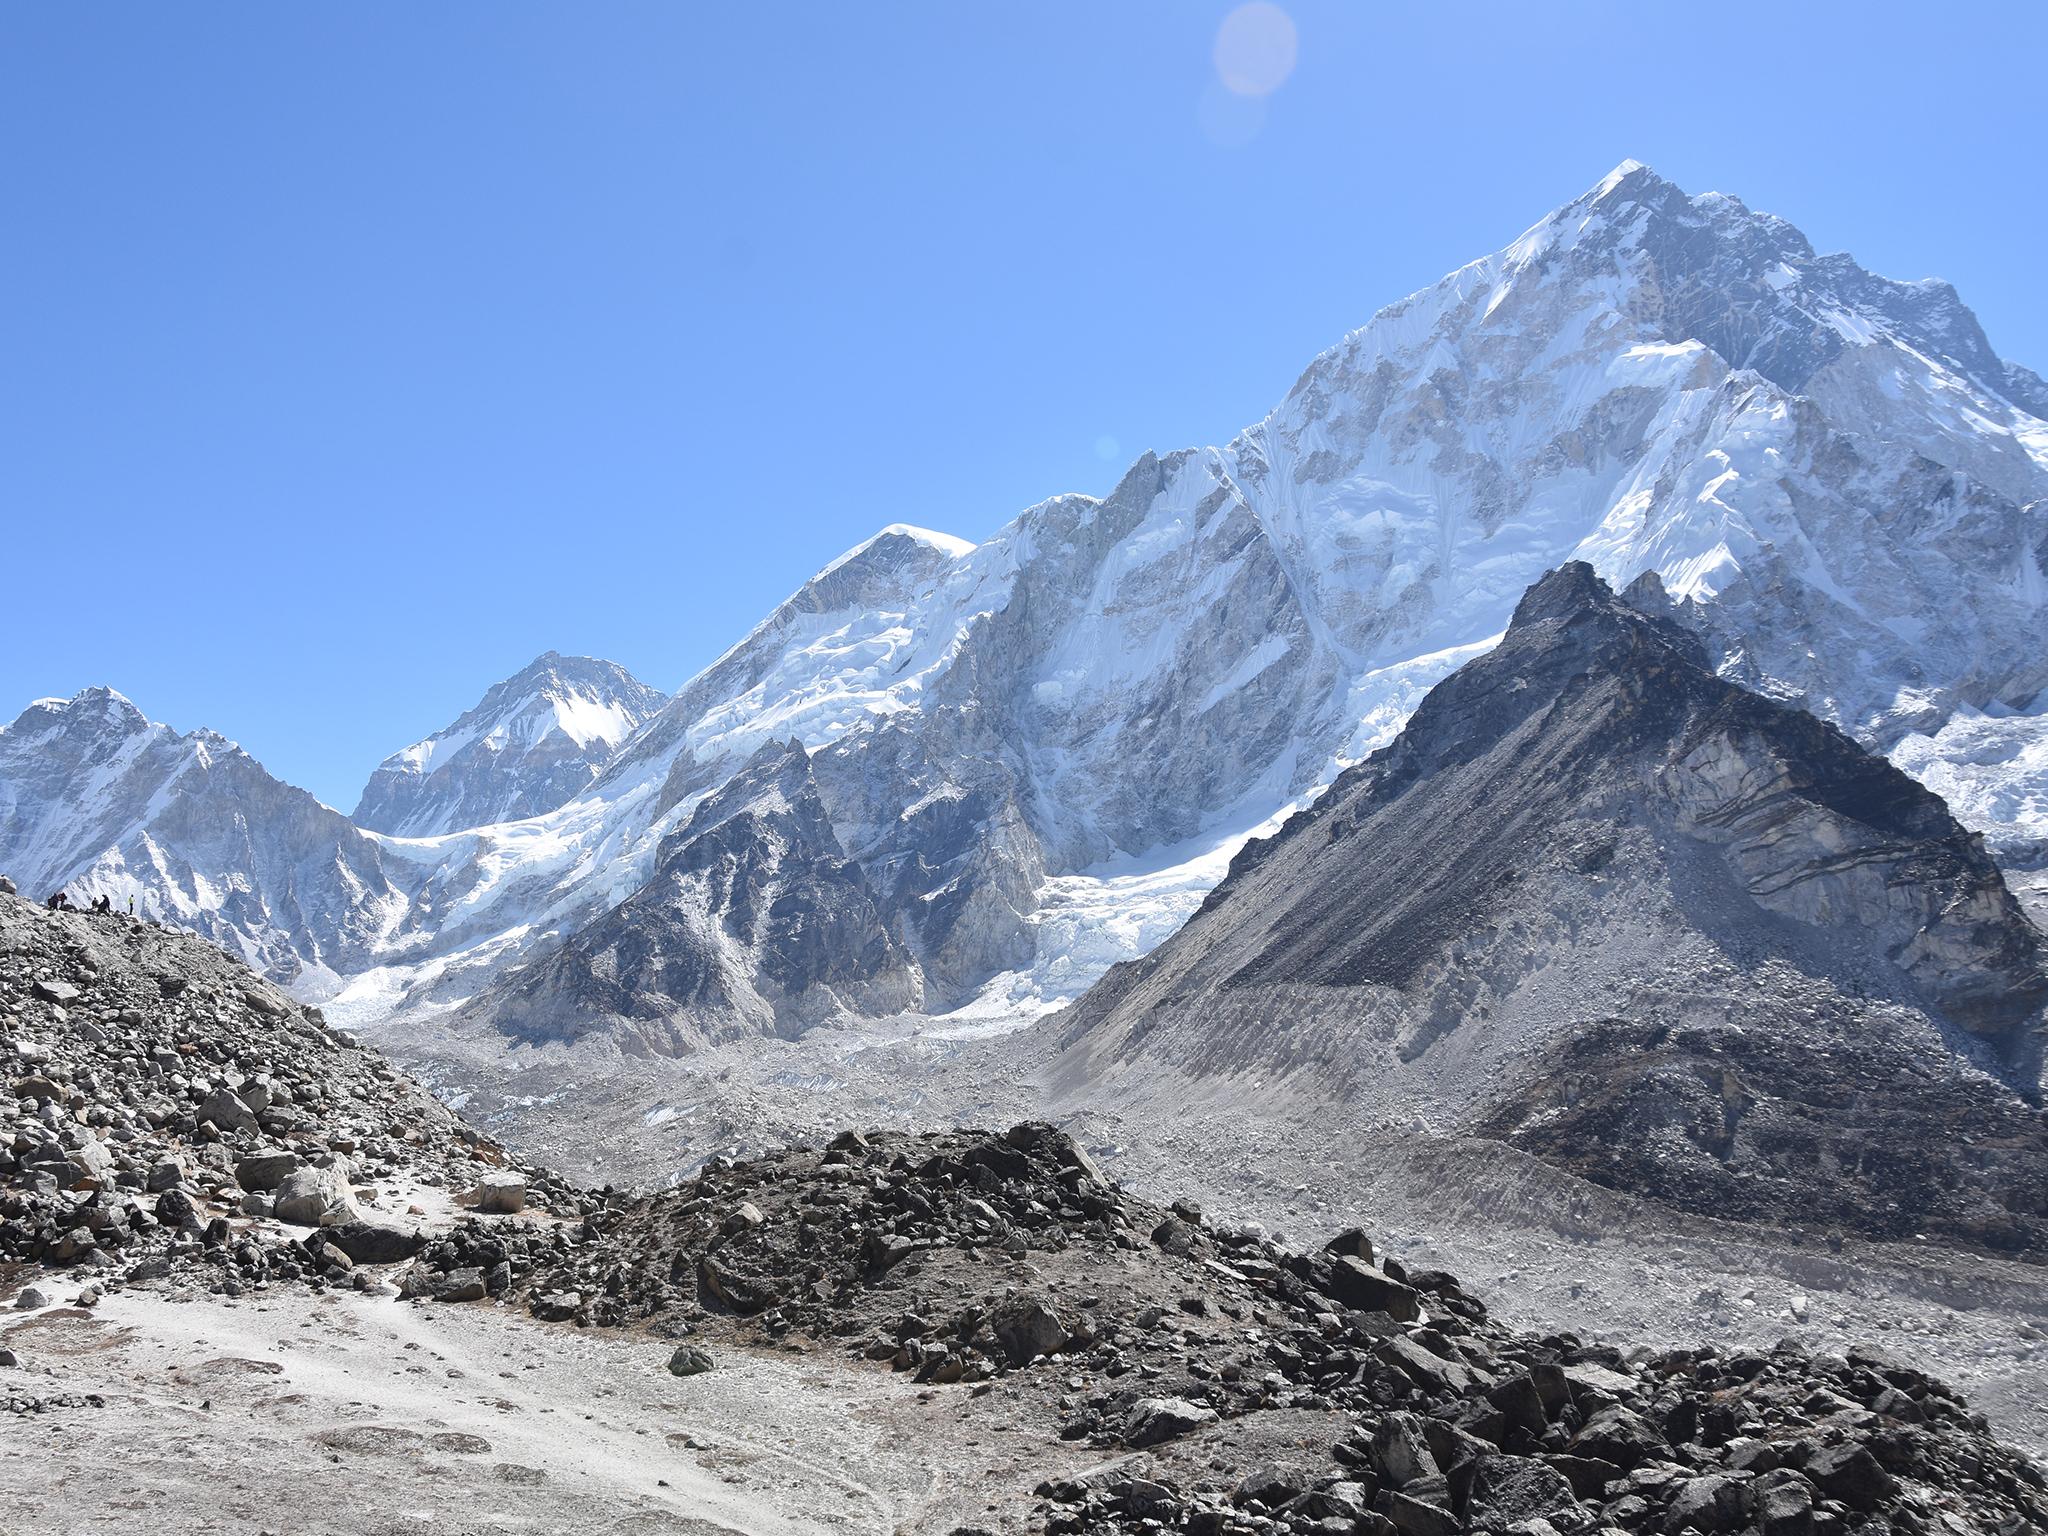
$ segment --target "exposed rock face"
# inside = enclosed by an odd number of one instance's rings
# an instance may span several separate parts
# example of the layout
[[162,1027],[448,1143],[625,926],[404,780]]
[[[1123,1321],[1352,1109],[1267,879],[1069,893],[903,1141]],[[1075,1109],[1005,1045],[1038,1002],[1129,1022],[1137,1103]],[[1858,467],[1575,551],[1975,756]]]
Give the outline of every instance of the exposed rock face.
[[410,837],[428,836],[530,817],[551,811],[586,790],[632,734],[666,702],[666,695],[640,682],[616,663],[585,657],[565,657],[550,651],[510,678],[492,686],[477,705],[441,731],[385,759],[367,783],[352,819],[363,828]]
[[838,1011],[889,1013],[913,1005],[920,995],[915,967],[883,919],[879,895],[838,842],[801,742],[767,745],[663,843],[654,877],[634,897],[482,1001],[499,1025],[518,1038],[574,1038],[593,1025],[621,1026],[629,1039],[671,1051],[744,1033],[793,1031]]
[[[1161,1078],[1300,1069],[1289,1090],[1367,1115],[1413,1116],[1510,1140],[1592,1178],[1727,1215],[1854,1226],[1892,1237],[1935,1228],[1989,1247],[2048,1254],[2048,1137],[2037,1111],[2048,942],[2020,911],[1978,839],[1958,826],[1937,798],[1829,725],[1717,677],[1688,629],[1621,601],[1582,563],[1549,574],[1526,595],[1502,644],[1431,691],[1402,734],[1269,840],[1249,845],[1188,927],[1145,961],[1112,972],[1058,1024],[1065,1094],[1171,1092]],[[1635,599],[1663,611],[1662,594],[1644,585]]]
[[137,914],[190,928],[244,956],[255,967],[314,996],[332,989],[338,974],[362,968],[407,902],[390,878],[377,843],[306,792],[280,782],[234,743],[204,730],[182,735],[147,719],[128,699],[101,687],[67,700],[40,700],[0,733],[0,864],[33,900],[65,887],[81,907],[89,895],[107,894],[122,909],[133,895]]

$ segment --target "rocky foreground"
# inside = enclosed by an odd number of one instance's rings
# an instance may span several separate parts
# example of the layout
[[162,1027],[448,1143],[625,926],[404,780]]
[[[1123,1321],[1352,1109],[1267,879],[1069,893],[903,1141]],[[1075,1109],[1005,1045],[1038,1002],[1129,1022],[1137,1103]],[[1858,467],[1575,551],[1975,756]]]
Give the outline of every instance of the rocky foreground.
[[[63,916],[0,897],[0,1034],[11,1093],[0,1101],[0,1293],[33,1321],[89,1316],[140,1290],[195,1295],[217,1307],[323,1290],[433,1318],[489,1317],[507,1340],[576,1327],[647,1344],[647,1360],[712,1395],[751,1358],[802,1357],[845,1378],[920,1382],[917,1413],[949,1423],[995,1392],[1017,1423],[1035,1427],[1048,1473],[1033,1499],[990,1500],[988,1528],[1076,1531],[1516,1533],[1658,1531],[2019,1533],[2048,1527],[2043,1473],[1937,1381],[1875,1355],[1638,1350],[1505,1328],[1448,1273],[1405,1271],[1353,1230],[1308,1253],[1131,1196],[1057,1128],[840,1135],[827,1146],[710,1165],[683,1187],[653,1195],[581,1190],[508,1157],[397,1071],[200,942],[114,917]],[[45,1423],[106,1412],[107,1394],[76,1392],[48,1331],[12,1325],[0,1364],[0,1401]]]

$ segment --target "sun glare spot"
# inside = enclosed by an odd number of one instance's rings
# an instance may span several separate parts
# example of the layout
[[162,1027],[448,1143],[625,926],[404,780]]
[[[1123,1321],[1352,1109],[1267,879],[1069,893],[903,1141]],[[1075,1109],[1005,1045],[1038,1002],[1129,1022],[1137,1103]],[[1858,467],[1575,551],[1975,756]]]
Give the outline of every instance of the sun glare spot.
[[1228,13],[1219,28],[1214,47],[1215,68],[1224,87],[1238,95],[1257,98],[1268,96],[1290,77],[1297,59],[1298,40],[1295,25],[1286,11],[1269,0],[1251,0]]

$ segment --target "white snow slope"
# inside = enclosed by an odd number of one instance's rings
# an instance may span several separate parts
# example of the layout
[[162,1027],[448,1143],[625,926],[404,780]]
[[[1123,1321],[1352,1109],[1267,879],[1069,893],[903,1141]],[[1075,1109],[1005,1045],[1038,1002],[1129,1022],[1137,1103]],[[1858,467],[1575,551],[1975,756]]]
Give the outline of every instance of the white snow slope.
[[1395,733],[1426,688],[1497,638],[1518,595],[1547,568],[1581,557],[1616,585],[1655,570],[1742,681],[1804,703],[1937,785],[2011,862],[2040,863],[2048,846],[2042,719],[2048,708],[2048,385],[1998,357],[1947,284],[1891,282],[1813,250],[1793,227],[1720,194],[1691,197],[1632,161],[1501,249],[1383,311],[1313,363],[1273,413],[1226,446],[1140,458],[1110,497],[1061,496],[1032,508],[979,547],[899,525],[834,561],[640,727],[577,799],[528,821],[378,844],[409,909],[340,1000],[356,1019],[469,996],[546,936],[567,934],[639,888],[661,838],[765,742],[796,737],[811,750],[843,849],[885,893],[924,972],[925,1007],[1023,1012],[1071,997],[1114,960],[1144,952],[1194,909],[1238,843]]

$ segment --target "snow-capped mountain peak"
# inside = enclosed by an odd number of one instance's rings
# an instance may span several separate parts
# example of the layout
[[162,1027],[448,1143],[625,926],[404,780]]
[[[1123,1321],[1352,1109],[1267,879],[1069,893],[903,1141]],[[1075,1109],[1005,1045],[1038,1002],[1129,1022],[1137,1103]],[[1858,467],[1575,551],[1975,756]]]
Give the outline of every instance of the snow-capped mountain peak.
[[665,701],[665,695],[639,682],[613,662],[548,652],[486,692],[482,700],[448,727],[385,758],[366,786],[353,818],[361,826],[391,835],[421,837],[543,814],[588,788],[620,748]]
[[40,699],[0,733],[0,867],[34,898],[64,887],[76,901],[104,893],[123,907],[132,896],[138,913],[201,932],[312,996],[332,992],[342,975],[360,970],[401,919],[407,902],[387,879],[376,842],[306,792],[280,782],[231,740],[207,729],[183,734],[147,718],[135,704],[110,688],[91,688],[68,700]]
[[[1498,639],[1523,592],[1546,570],[1583,559],[1618,590],[1653,572],[1729,677],[1815,712],[1972,798],[1955,809],[2008,859],[2048,859],[2032,765],[2048,729],[2048,388],[1999,356],[1948,284],[1881,279],[1730,195],[1693,195],[1631,161],[1503,246],[1385,309],[1312,362],[1272,413],[1223,446],[1141,455],[1108,495],[1052,497],[977,545],[897,524],[830,561],[668,702],[604,664],[544,656],[445,730],[386,760],[357,813],[404,880],[358,1018],[410,997],[455,1002],[619,910],[732,969],[765,954],[886,956],[889,987],[940,1008],[974,995],[1028,1008],[1075,994],[1112,961],[1141,953],[1192,911],[1241,841],[1393,736],[1429,687]],[[669,841],[769,747],[805,787],[801,825],[748,800],[759,835],[648,895]],[[725,871],[832,880],[834,933],[859,944],[782,950]],[[805,958],[778,975],[778,1018],[848,992]],[[627,999],[641,1012],[681,994],[663,982]],[[747,941],[704,943],[712,916]],[[674,958],[647,951],[634,962],[650,978]],[[770,998],[736,975],[729,996]]]

